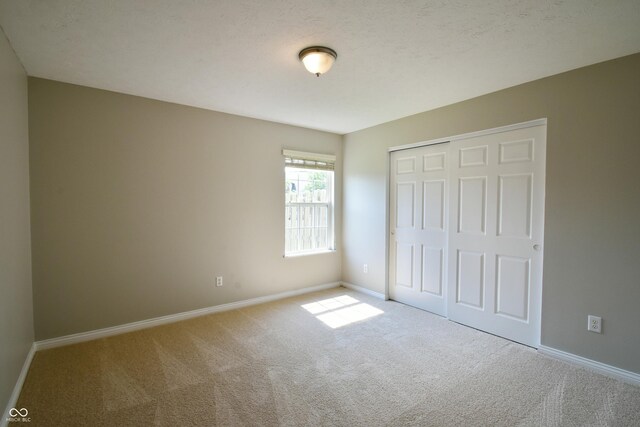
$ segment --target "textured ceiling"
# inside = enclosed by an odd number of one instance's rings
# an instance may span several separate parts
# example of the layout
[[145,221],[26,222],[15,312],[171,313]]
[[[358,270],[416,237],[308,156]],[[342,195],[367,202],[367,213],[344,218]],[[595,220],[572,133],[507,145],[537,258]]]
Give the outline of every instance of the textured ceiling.
[[[233,0],[225,1],[169,0],[0,0],[0,24],[30,75],[247,116],[341,133],[350,132],[575,68],[640,51],[640,0],[484,0],[385,1],[379,0]],[[312,45],[326,45],[338,51],[338,59],[330,73],[317,78],[306,71],[296,57],[300,49]]]

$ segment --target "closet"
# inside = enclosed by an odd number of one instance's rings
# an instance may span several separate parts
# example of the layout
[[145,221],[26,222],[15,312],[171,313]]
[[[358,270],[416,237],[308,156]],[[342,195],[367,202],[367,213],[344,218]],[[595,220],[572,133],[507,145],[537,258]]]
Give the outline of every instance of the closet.
[[539,347],[543,256],[546,119],[453,137],[446,139],[390,149],[389,198],[389,298],[450,318],[454,321],[534,347]]

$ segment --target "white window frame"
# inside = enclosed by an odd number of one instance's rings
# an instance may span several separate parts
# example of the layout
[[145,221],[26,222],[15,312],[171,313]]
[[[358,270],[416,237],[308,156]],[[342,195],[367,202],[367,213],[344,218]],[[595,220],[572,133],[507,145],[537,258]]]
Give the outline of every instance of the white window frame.
[[282,153],[285,159],[284,171],[286,180],[286,168],[291,167],[291,168],[312,170],[322,170],[328,172],[328,181],[327,202],[285,202],[284,210],[285,214],[285,232],[282,236],[286,239],[286,216],[287,208],[292,207],[323,206],[327,206],[327,248],[303,250],[297,251],[287,252],[286,247],[286,241],[284,243],[284,257],[294,257],[331,252],[335,251],[335,229],[334,225],[335,209],[334,197],[335,189],[335,172],[334,167],[336,159],[336,155],[330,155],[314,153],[310,153],[284,149]]

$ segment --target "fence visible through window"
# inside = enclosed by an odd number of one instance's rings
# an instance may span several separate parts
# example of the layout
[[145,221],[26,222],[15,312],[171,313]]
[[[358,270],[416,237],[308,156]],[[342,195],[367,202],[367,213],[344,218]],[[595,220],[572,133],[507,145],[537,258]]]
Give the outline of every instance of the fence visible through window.
[[291,254],[327,250],[332,247],[332,204],[333,182],[333,171],[329,170],[309,169],[302,167],[286,166],[285,171],[285,254]]

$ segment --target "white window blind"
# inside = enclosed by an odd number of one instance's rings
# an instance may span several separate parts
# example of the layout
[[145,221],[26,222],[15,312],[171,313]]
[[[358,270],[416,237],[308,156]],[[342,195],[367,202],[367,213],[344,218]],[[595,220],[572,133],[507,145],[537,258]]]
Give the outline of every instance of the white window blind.
[[334,170],[335,166],[336,156],[334,155],[311,153],[289,150],[284,149],[283,152],[285,159],[285,166],[310,169],[329,170]]

